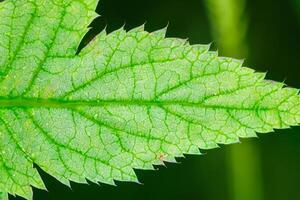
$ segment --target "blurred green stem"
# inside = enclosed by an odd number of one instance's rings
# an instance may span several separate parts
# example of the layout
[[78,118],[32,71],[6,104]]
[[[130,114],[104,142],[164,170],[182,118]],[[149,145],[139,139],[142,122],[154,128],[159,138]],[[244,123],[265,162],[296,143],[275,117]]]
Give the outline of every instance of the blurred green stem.
[[229,176],[230,174],[230,183],[232,187],[231,195],[230,199],[235,200],[263,200],[263,193],[261,176],[259,152],[256,145],[250,142],[246,142],[241,145],[234,145],[229,148],[228,166],[230,171]]
[[[247,56],[248,50],[246,39],[246,34],[248,26],[247,16],[245,13],[245,0],[206,0],[207,10],[208,10],[214,36],[216,42],[222,54],[243,58]],[[228,156],[228,160],[230,195],[230,199],[235,200],[263,200],[262,178],[261,173],[260,153],[257,147],[249,141],[244,143],[241,145],[233,145],[229,147]]]

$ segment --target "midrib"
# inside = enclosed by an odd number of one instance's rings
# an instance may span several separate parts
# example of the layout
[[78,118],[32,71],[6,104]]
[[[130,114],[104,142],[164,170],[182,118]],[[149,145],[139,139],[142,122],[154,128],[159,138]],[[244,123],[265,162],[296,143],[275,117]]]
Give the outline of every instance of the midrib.
[[202,103],[187,102],[166,100],[167,101],[159,100],[152,101],[150,100],[125,100],[127,99],[121,100],[93,100],[89,101],[77,100],[67,100],[49,99],[27,98],[0,98],[0,109],[15,108],[45,108],[68,109],[75,109],[81,107],[91,107],[114,106],[139,106],[154,107],[173,106],[196,107],[194,108],[213,109],[236,110],[261,111],[266,111],[275,110],[275,108],[262,108],[257,106],[251,107],[240,107],[221,105],[210,105]]

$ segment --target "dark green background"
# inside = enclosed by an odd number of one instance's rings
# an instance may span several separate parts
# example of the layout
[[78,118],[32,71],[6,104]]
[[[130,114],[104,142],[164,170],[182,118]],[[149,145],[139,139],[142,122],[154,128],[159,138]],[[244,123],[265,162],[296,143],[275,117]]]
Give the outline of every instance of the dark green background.
[[[40,170],[49,192],[34,189],[34,200],[99,199],[121,199],[142,200],[171,199],[230,200],[230,179],[227,161],[229,146],[222,146],[222,148],[208,151],[206,155],[200,156],[188,156],[184,159],[180,159],[181,164],[166,164],[167,167],[161,167],[156,171],[136,171],[142,185],[118,182],[118,187],[105,185],[101,186],[92,183],[88,185],[71,183],[72,189],[68,188]],[[250,53],[245,64],[258,71],[268,72],[267,78],[279,81],[283,81],[290,86],[300,88],[300,17],[292,0],[248,0],[246,7],[250,24],[247,41],[250,46]],[[101,0],[97,10],[102,16],[94,21],[92,30],[85,39],[87,40],[105,27],[110,32],[124,25],[128,29],[138,26],[146,22],[146,30],[153,31],[165,27],[168,23],[168,36],[174,37],[189,38],[190,43],[209,43],[213,41],[211,29],[203,0]],[[277,130],[274,134],[259,135],[259,139],[243,139],[243,143],[251,142],[257,148],[260,155],[262,165],[264,200],[295,200],[300,199],[300,127],[296,127],[289,130]],[[212,49],[218,49],[217,45],[214,41]],[[249,188],[255,192],[256,188]],[[221,56],[225,54],[220,51]]]

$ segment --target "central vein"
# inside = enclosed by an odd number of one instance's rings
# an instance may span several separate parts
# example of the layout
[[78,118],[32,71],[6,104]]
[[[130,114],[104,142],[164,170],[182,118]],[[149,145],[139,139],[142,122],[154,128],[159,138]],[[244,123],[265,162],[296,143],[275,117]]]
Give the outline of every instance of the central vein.
[[48,99],[26,98],[0,98],[0,109],[4,109],[17,107],[24,108],[49,108],[74,109],[80,107],[90,107],[113,106],[144,106],[149,107],[178,106],[189,107],[213,109],[238,110],[247,110],[251,111],[266,110],[275,110],[272,108],[250,107],[244,107],[221,105],[210,105],[203,103],[191,102],[168,100],[152,100],[154,101],[148,100],[109,100],[68,100]]

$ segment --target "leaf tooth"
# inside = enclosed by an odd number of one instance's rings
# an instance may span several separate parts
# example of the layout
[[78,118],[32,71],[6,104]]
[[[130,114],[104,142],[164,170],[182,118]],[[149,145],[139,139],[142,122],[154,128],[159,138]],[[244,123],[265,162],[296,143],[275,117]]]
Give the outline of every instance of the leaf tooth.
[[19,187],[14,189],[17,189],[13,192],[9,192],[8,190],[8,194],[9,193],[12,195],[16,197],[16,195],[20,196],[26,199],[33,199],[33,192],[31,187],[29,186],[20,186],[22,185],[18,186]]
[[245,59],[234,59],[234,58],[230,61],[234,63],[239,67],[237,68],[240,68],[244,65]]
[[193,155],[202,155],[202,154],[198,146],[193,145],[189,148],[188,152],[187,152],[183,154],[184,157],[184,154]]
[[141,25],[128,31],[129,35],[131,33],[144,32],[145,30],[145,23]]
[[287,85],[283,82],[279,82],[267,79],[264,81],[274,88],[275,88],[281,89],[285,86]]
[[106,180],[102,179],[104,180],[100,179],[102,180],[97,180],[94,182],[100,185],[100,186],[105,184],[108,185],[113,186],[117,186],[117,185],[113,179],[104,179]]
[[267,73],[261,72],[255,72],[253,75],[257,77],[257,79],[261,81],[265,80],[266,74]]
[[143,165],[141,164],[137,164],[134,166],[133,167],[134,169],[143,170],[154,170],[154,168],[152,162],[149,162],[145,163]]
[[206,52],[208,52],[210,48],[210,44],[203,44],[205,45],[201,44],[194,44],[190,46],[194,49],[192,50],[194,50],[200,53],[200,54]]
[[96,37],[98,36],[100,37],[103,36],[101,37],[105,36],[103,37],[107,36],[107,24],[103,29]]
[[41,167],[44,171],[48,173],[51,172],[50,174],[57,180],[61,183],[69,188],[71,188],[70,180],[63,177],[62,175],[56,174],[52,172],[50,171],[52,170],[48,170]]
[[41,178],[37,180],[34,181],[36,182],[32,182],[31,185],[36,188],[42,190],[47,190],[47,189],[44,183]]
[[127,173],[121,174],[113,174],[115,184],[117,182],[115,181],[120,181],[139,183],[137,176],[134,170],[131,166],[128,166],[122,169]]
[[154,166],[166,166],[163,160],[164,159],[157,159],[152,162]]
[[166,33],[168,28],[168,24],[167,26],[163,28],[156,31],[150,33],[150,34],[159,38],[160,39],[164,39],[166,37]]
[[222,61],[219,62],[224,63],[222,62],[226,63],[228,69],[226,70],[234,71],[239,70],[243,70],[242,67],[244,63],[244,59],[235,59],[227,57],[218,57],[218,59]]
[[[163,159],[164,162],[174,163],[178,163],[178,162],[174,156],[172,155],[173,156],[168,156],[164,158]],[[178,157],[184,157],[182,156],[175,156]]]
[[119,28],[115,30],[108,34],[107,33],[108,38],[110,36],[121,36],[121,35],[125,36],[126,34],[126,30],[124,28],[125,24],[123,25]]

